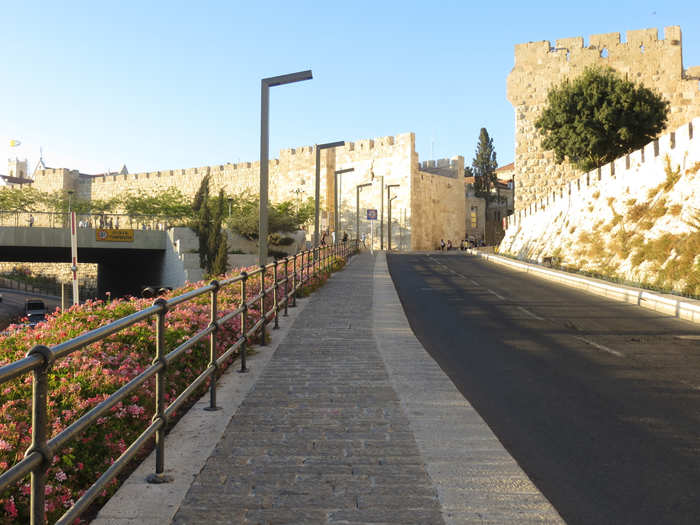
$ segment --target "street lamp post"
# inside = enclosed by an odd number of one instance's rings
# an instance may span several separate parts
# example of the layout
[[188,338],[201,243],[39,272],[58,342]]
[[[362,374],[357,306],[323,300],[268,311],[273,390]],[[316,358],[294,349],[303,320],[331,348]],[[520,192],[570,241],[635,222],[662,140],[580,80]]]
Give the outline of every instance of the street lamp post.
[[343,141],[337,141],[337,142],[318,144],[315,147],[315,214],[314,237],[314,241],[313,245],[315,249],[319,244],[319,222],[320,200],[320,150],[342,146],[346,143]]
[[363,187],[372,186],[372,182],[364,183],[356,186],[356,242],[358,242],[360,237],[359,232],[359,228],[360,220],[359,216],[360,198],[360,191]]
[[344,173],[353,172],[355,168],[346,168],[348,169],[335,170],[335,182],[334,186],[335,190],[334,209],[334,215],[335,221],[334,225],[337,239],[340,231],[341,225],[339,215],[341,207],[339,203],[339,198],[342,199],[342,193],[339,188],[339,183],[342,179],[338,177]]
[[268,207],[269,131],[269,88],[276,86],[312,79],[312,70],[308,70],[289,74],[261,79],[261,127],[260,150],[260,192],[259,199],[260,203],[259,212],[259,265],[265,265],[267,261]]
[[384,175],[375,175],[372,171],[372,178],[373,184],[376,179],[381,179],[380,190],[380,201],[381,199],[380,208],[380,250],[384,250],[384,229],[383,225],[384,217],[384,199],[383,195],[384,181]]
[[392,208],[391,201],[398,196],[391,197],[391,188],[400,187],[400,184],[389,184],[386,186],[387,192],[388,214],[388,251],[391,251],[391,229],[392,223],[391,210]]

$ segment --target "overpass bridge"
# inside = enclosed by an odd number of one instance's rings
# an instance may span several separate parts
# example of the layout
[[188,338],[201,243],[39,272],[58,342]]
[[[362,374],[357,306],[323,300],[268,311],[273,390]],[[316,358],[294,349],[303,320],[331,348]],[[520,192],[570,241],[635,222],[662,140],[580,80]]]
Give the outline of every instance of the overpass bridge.
[[[184,282],[180,260],[174,252],[173,244],[167,231],[153,230],[104,230],[92,228],[78,228],[78,261],[98,264],[98,291],[100,295],[109,290],[114,297],[129,294],[138,294],[144,285],[163,285],[178,286]],[[70,262],[70,229],[65,227],[44,227],[0,226],[0,262]]]

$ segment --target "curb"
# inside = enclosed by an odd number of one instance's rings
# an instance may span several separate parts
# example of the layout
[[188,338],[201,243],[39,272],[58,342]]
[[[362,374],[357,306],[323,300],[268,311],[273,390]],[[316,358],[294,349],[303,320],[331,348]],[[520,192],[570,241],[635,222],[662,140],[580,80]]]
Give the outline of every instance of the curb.
[[670,315],[680,319],[700,324],[700,302],[688,299],[679,299],[674,296],[650,292],[639,288],[611,284],[601,280],[587,277],[576,276],[562,271],[544,268],[538,265],[515,261],[498,255],[486,254],[473,249],[467,249],[467,253],[478,256],[488,261],[506,266],[572,287],[580,289],[618,301],[634,304],[641,307]]

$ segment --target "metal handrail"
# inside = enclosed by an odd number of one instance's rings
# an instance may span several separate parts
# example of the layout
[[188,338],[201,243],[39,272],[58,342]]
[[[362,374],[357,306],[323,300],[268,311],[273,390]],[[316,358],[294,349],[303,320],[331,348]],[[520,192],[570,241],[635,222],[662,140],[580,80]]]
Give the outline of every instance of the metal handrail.
[[[276,329],[280,310],[295,306],[299,292],[312,277],[329,272],[334,257],[346,258],[357,249],[357,242],[321,247],[295,254],[225,280],[217,281],[167,300],[159,298],[151,306],[51,347],[40,345],[32,347],[24,358],[0,367],[0,385],[29,372],[33,372],[32,417],[32,442],[23,459],[0,475],[0,491],[31,473],[30,520],[31,525],[42,525],[46,523],[44,499],[48,467],[54,454],[149,379],[155,376],[155,412],[152,422],[56,523],[68,524],[80,516],[108,484],[155,436],[156,461],[155,478],[161,481],[164,477],[165,430],[171,416],[210,378],[210,401],[208,409],[216,410],[216,372],[237,350],[241,359],[241,373],[246,371],[247,340],[259,335],[261,344],[265,344],[266,327],[274,314]],[[48,439],[48,374],[55,361],[66,357],[78,350],[118,332],[136,323],[156,317],[155,341],[156,354],[151,365],[52,438]],[[210,297],[210,324],[167,353],[164,336],[167,310],[208,293]],[[165,372],[169,364],[208,336],[210,345],[210,363],[167,407],[164,398]],[[240,337],[220,355],[216,355],[216,334],[218,329],[237,315],[241,318]],[[217,294],[220,289],[240,283],[241,305],[219,316]],[[250,308],[260,309],[260,319],[250,327],[248,312]],[[260,290],[251,298],[246,298],[247,286],[255,286]],[[265,287],[265,276],[272,276],[273,286]],[[269,311],[265,309],[265,300],[273,302]],[[284,268],[283,275],[278,271],[281,264]]]
[[[121,212],[76,212],[79,221],[84,223],[84,228],[97,229],[115,229],[121,220],[120,229],[142,229],[157,230],[164,229],[166,225],[184,225],[187,219],[162,215],[132,214]],[[42,228],[65,228],[70,226],[70,213],[66,211],[51,212],[15,210],[0,210],[0,226],[19,227],[31,226]],[[111,226],[106,219],[112,219]],[[30,225],[30,217],[34,218]],[[133,227],[136,222],[136,228]]]

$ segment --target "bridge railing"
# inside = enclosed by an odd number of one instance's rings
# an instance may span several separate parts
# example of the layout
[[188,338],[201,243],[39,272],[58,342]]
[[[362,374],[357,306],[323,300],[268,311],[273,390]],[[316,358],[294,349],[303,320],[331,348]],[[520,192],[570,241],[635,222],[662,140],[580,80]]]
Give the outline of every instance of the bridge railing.
[[[76,213],[79,227],[87,228],[153,230],[164,230],[172,226],[185,224],[187,220],[180,218],[138,214],[100,213]],[[6,211],[0,210],[0,226],[19,227],[35,227],[70,228],[70,214],[66,212],[40,212],[18,211]]]
[[[355,243],[340,243],[299,253],[222,281],[212,281],[207,285],[170,299],[159,298],[149,307],[51,347],[36,345],[29,350],[25,358],[0,367],[0,385],[33,372],[32,409],[32,442],[23,459],[0,475],[0,491],[30,475],[30,524],[35,525],[46,524],[45,497],[48,469],[55,454],[68,443],[100,418],[107,417],[110,409],[132,394],[150,378],[155,376],[155,412],[151,423],[63,515],[56,523],[69,524],[79,517],[129,462],[154,438],[156,451],[155,472],[148,479],[154,482],[164,482],[165,454],[165,432],[168,419],[209,379],[209,409],[216,410],[216,372],[238,352],[241,372],[246,371],[247,340],[257,336],[264,346],[267,325],[274,322],[274,328],[278,328],[280,310],[286,317],[288,306],[296,306],[296,299],[302,287],[316,276],[331,272],[334,259],[345,258],[358,247]],[[155,319],[155,356],[150,366],[53,437],[48,436],[51,425],[48,411],[49,373],[54,363],[89,345],[102,340],[138,322]],[[209,295],[210,324],[175,348],[165,348],[166,312],[174,306],[191,301],[202,295]],[[167,367],[198,342],[207,339],[209,343],[209,364],[167,407],[165,393]],[[240,332],[236,341],[220,355],[216,355],[216,331],[236,317],[240,318]],[[220,290],[232,286],[240,287],[240,304],[229,311],[219,312],[217,297]],[[252,326],[248,309],[260,310],[260,318]],[[259,291],[253,297],[247,298],[247,291],[251,286]],[[265,279],[272,275],[272,284],[266,288]]]

